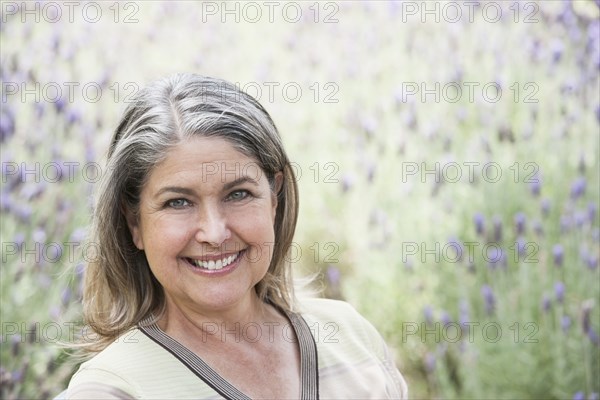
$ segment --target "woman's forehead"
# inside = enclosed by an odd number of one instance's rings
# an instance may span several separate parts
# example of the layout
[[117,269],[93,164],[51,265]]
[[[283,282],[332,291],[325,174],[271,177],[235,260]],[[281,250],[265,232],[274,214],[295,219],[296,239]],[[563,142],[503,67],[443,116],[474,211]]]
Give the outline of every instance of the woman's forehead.
[[164,160],[151,171],[148,182],[149,186],[159,185],[165,182],[191,181],[189,183],[227,183],[244,177],[248,177],[259,182],[263,174],[262,170],[256,160],[237,150],[231,143],[224,139],[216,137],[196,137],[185,139],[169,150]]

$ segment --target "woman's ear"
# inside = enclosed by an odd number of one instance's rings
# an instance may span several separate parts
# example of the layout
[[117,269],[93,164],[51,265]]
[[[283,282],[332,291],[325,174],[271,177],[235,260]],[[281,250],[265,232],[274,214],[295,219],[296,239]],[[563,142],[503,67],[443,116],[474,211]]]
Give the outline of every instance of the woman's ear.
[[129,209],[124,206],[122,210],[126,218],[128,227],[134,244],[139,250],[143,250],[144,248],[138,216]]

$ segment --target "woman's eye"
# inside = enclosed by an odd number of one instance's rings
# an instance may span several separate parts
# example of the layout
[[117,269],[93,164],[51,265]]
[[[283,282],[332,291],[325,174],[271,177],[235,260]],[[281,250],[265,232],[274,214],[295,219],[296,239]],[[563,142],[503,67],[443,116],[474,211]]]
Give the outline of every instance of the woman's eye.
[[189,205],[189,202],[185,199],[175,199],[167,201],[166,206],[177,209],[179,208],[183,208]]
[[246,190],[237,190],[228,195],[227,201],[228,200],[234,200],[232,201],[240,200],[244,199],[249,196],[249,192]]

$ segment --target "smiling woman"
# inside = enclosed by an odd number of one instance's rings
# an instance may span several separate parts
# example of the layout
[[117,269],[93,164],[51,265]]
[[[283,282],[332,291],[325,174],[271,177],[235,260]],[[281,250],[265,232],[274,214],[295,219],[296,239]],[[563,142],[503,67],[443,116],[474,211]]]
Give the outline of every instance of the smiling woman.
[[258,102],[225,81],[189,74],[179,74],[153,84],[138,93],[119,124],[109,150],[107,171],[100,186],[95,210],[92,240],[98,244],[101,255],[87,266],[84,289],[84,318],[91,331],[79,346],[90,359],[83,363],[70,382],[67,398],[226,398],[231,399],[406,398],[406,385],[388,353],[386,345],[372,326],[346,303],[323,299],[296,299],[288,260],[298,213],[298,197],[295,177],[273,121]]

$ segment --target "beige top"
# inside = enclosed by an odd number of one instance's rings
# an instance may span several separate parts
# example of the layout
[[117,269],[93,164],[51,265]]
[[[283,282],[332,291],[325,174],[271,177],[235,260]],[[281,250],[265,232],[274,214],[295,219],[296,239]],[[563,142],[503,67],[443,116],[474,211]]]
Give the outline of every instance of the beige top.
[[[289,313],[288,317],[300,345],[302,399],[407,399],[407,385],[397,369],[382,338],[370,323],[357,313],[352,306],[344,302],[326,299],[304,300],[298,313]],[[103,398],[176,399],[245,399],[249,398],[220,376],[199,357],[162,331],[156,324],[145,326],[143,321],[140,326],[126,333],[89,361],[83,363],[71,380],[67,393],[67,399],[98,398],[101,392]],[[241,332],[252,340],[267,339],[272,330],[255,325]]]

